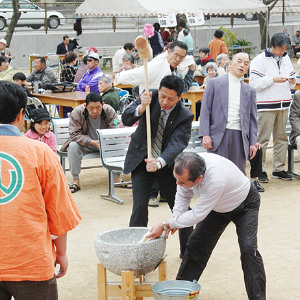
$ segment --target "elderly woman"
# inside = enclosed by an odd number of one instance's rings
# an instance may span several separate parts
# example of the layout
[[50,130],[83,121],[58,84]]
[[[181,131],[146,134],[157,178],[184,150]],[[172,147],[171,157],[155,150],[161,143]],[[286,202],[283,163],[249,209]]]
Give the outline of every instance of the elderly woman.
[[129,53],[129,54],[126,53],[123,57],[123,65],[118,71],[114,72],[114,77],[117,73],[121,73],[119,72],[129,70],[136,68],[138,66],[134,64],[134,59],[133,55]]
[[225,74],[226,74],[226,72],[224,68],[227,62],[229,62],[229,60],[228,55],[224,54],[219,54],[217,57],[217,65],[218,67],[217,72],[219,76],[221,76]]
[[77,63],[77,54],[72,51],[71,51],[67,53],[66,52],[64,61],[65,63],[62,68],[62,70],[60,76],[60,82],[73,82],[75,77],[76,71],[77,71],[74,67]]
[[218,69],[216,63],[212,62],[210,62],[206,64],[206,70],[208,74],[209,75],[205,77],[203,84],[203,86],[206,86],[209,79],[210,80],[212,78],[218,77],[218,73],[217,71]]

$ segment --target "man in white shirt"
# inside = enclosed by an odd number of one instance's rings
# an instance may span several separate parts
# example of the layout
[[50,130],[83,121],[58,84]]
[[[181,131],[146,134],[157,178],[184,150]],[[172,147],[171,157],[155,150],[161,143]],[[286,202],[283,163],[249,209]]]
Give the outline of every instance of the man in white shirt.
[[242,79],[249,67],[249,57],[247,53],[239,53],[233,56],[231,64],[230,73],[215,79],[210,79],[204,93],[201,109],[199,134],[203,137],[203,145],[208,151],[222,156],[227,158],[237,165],[241,171],[245,174],[246,160],[251,159],[255,156],[256,152],[257,131],[256,94],[255,89],[244,83]]
[[[241,253],[241,261],[248,298],[252,300],[265,300],[266,281],[263,260],[257,248],[257,237],[258,215],[260,203],[260,197],[255,187],[245,175],[230,161],[218,155],[207,153],[198,154],[189,152],[183,152],[176,159],[173,173],[177,183],[177,190],[173,212],[173,218],[155,225],[151,228],[149,236],[153,238],[160,237],[164,229],[167,236],[170,230],[172,234],[179,228],[185,228],[197,224],[189,238],[181,265],[177,275],[178,280],[198,281],[220,236],[231,221],[235,224]],[[196,204],[190,209],[191,200],[195,196],[197,200]]]

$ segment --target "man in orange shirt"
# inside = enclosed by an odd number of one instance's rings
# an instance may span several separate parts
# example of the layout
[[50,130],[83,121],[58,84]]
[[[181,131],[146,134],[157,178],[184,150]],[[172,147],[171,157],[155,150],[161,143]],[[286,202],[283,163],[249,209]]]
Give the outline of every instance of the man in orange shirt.
[[[81,218],[78,210],[71,195],[63,172],[55,153],[44,143],[21,136],[19,129],[23,128],[27,99],[27,97],[21,86],[3,80],[0,84],[0,230],[0,300],[9,300],[13,297],[17,300],[58,300],[56,279],[65,275],[68,267],[68,261],[66,253],[67,243],[67,232],[76,227]],[[60,264],[60,271],[55,275],[55,264]]]
[[228,50],[226,44],[221,38],[222,38],[224,34],[223,30],[219,29],[217,30],[216,30],[214,34],[215,38],[209,42],[209,46],[211,57],[215,60],[213,61],[217,61],[217,56],[220,54],[228,54]]

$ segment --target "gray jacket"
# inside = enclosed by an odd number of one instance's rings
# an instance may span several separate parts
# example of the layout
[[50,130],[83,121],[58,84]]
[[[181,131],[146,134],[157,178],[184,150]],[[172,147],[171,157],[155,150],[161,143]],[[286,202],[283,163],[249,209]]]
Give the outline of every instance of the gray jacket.
[[289,118],[292,129],[289,139],[291,144],[294,144],[297,136],[300,135],[300,91],[297,91],[294,96],[292,103],[290,107],[290,111]]
[[57,77],[49,67],[45,66],[40,72],[34,71],[26,78],[27,83],[28,82],[39,81],[39,87],[45,89],[48,84],[58,83]]

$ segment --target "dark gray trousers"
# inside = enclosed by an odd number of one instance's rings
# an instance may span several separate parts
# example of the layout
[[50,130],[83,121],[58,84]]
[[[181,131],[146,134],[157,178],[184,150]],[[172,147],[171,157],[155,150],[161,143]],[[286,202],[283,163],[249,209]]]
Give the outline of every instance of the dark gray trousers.
[[260,196],[253,184],[252,184],[247,198],[237,208],[230,212],[226,213],[219,213],[212,211],[202,222],[198,223],[196,227],[190,236],[187,244],[184,257],[177,275],[178,280],[198,281],[207,264],[213,250],[224,230],[231,221],[235,223],[241,255],[241,260],[245,284],[249,300],[265,300],[266,282],[264,267],[262,258],[257,249],[257,236],[258,216],[260,201]]

